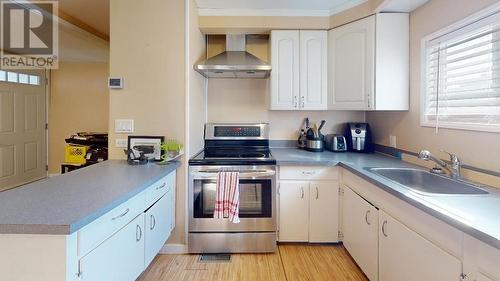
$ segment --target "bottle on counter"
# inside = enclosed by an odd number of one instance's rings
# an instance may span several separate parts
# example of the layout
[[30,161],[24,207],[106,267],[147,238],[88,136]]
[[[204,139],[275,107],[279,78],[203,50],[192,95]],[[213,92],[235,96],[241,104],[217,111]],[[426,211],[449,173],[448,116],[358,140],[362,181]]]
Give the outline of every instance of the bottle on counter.
[[301,129],[299,138],[298,139],[298,148],[304,149],[305,147],[306,149],[307,141],[307,137],[306,133],[304,129]]

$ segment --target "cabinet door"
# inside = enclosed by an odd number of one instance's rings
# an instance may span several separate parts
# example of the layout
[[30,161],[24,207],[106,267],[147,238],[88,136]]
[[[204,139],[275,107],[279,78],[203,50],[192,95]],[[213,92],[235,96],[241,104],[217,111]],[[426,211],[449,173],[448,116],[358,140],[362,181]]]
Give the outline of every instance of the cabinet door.
[[328,105],[327,102],[327,89],[328,85],[327,78],[328,59],[327,36],[327,31],[318,31],[300,30],[300,108],[303,110],[327,110]]
[[272,66],[271,77],[271,110],[299,110],[299,55],[299,31],[272,30],[271,33],[271,62]]
[[463,257],[464,269],[464,273],[470,278],[467,280],[476,281],[500,281],[500,250],[474,238],[468,235],[464,235],[464,253]]
[[279,192],[280,213],[279,222],[279,241],[286,242],[308,242],[309,204],[309,182],[296,182],[280,181]]
[[81,281],[109,281],[113,280],[128,281],[134,281],[141,274],[144,269],[144,216],[140,215],[87,255],[82,258],[79,262],[80,263]]
[[353,258],[369,279],[369,280],[374,281],[378,280],[378,219],[378,210],[371,204],[347,187],[344,187],[343,208],[343,244]]
[[423,280],[430,281],[458,280],[462,272],[462,264],[457,258],[449,254],[429,241],[380,210],[379,213],[379,223],[380,227],[379,240],[379,281],[419,281]]
[[330,94],[328,99],[329,109],[348,110],[367,110],[372,109],[374,97],[374,70],[375,32],[375,17],[373,16],[367,18],[333,29],[329,33],[329,89]]
[[171,205],[171,198],[168,192],[148,210],[145,213],[145,251],[145,257],[144,266],[147,267],[158,253],[166,242],[171,232],[171,214],[172,210]]
[[339,190],[339,186],[338,182],[310,182],[309,219],[309,242],[338,242],[338,236],[339,202],[339,198],[338,194]]

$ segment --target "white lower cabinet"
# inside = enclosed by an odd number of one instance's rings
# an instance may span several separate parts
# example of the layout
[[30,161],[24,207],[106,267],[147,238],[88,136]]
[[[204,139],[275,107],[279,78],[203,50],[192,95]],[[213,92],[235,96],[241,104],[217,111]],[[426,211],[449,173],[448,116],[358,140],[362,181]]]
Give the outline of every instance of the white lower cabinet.
[[461,261],[441,249],[384,212],[380,209],[379,214],[379,223],[380,227],[379,240],[379,281],[399,281],[403,280],[408,281],[451,281],[458,280],[462,273],[462,265]]
[[279,221],[279,241],[286,242],[308,242],[309,203],[309,182],[301,182],[281,181],[279,189],[279,208],[280,212]]
[[464,273],[468,281],[500,281],[500,252],[499,250],[484,243],[468,235],[464,235]]
[[347,187],[344,187],[343,209],[343,213],[342,217],[343,225],[342,231],[343,235],[343,243],[345,247],[356,262],[368,278],[372,281],[378,280],[378,265],[379,249],[378,224],[379,220],[378,215],[378,209],[363,198]]
[[338,242],[338,218],[339,214],[338,203],[338,182],[334,181],[280,181],[279,194],[279,241],[284,242]]
[[133,281],[141,274],[144,269],[144,215],[139,215],[122,229],[106,240],[98,247],[79,260],[80,281],[111,281],[115,280],[126,281]]
[[170,214],[172,210],[170,191],[165,195],[149,209],[144,213],[145,221],[145,258],[144,263],[146,268],[151,262],[164,245],[172,230],[173,226],[172,218]]

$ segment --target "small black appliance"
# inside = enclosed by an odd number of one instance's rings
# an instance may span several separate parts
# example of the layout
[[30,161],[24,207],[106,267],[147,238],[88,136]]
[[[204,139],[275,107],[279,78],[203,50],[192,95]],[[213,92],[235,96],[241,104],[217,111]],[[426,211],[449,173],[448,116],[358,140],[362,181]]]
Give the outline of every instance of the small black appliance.
[[374,147],[372,141],[372,134],[368,123],[347,123],[345,130],[345,135],[347,143],[347,147],[348,151],[358,152],[369,153],[374,151]]

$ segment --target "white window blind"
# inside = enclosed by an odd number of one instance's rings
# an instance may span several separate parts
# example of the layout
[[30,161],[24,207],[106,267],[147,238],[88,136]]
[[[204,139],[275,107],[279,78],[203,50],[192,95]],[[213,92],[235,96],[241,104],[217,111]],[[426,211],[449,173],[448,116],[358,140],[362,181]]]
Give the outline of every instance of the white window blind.
[[425,42],[425,95],[423,112],[424,124],[441,127],[486,130],[500,130],[500,14],[497,13],[478,20],[458,29],[445,34],[437,38]]

